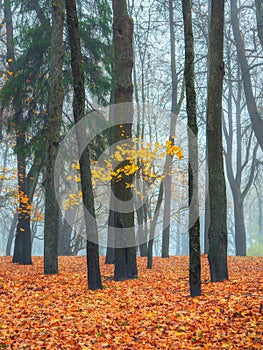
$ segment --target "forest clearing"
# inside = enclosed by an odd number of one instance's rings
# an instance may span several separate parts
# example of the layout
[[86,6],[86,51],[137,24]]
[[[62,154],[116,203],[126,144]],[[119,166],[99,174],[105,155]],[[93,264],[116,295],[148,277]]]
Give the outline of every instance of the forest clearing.
[[0,4],[1,21],[0,32],[0,319],[0,349],[74,350],[91,349],[135,350],[160,349],[263,349],[263,74],[263,0],[158,0],[2,0]]
[[121,282],[113,282],[113,266],[103,264],[105,258],[101,258],[101,270],[103,289],[98,291],[87,290],[86,257],[59,257],[60,274],[47,276],[43,274],[43,257],[33,257],[33,266],[23,266],[11,263],[10,257],[0,257],[1,266],[0,271],[0,349],[158,349],[263,349],[263,257],[229,257],[229,281],[209,283],[209,269],[206,256],[202,254],[202,296],[193,298],[189,297],[188,266],[188,257],[172,257],[168,259],[154,258],[152,270],[146,270],[146,259],[138,257],[139,278]]

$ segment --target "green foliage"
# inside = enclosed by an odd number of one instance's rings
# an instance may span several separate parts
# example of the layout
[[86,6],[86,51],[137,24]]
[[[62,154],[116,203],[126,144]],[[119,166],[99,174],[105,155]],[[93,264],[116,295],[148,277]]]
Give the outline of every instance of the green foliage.
[[[20,131],[31,136],[27,140],[27,154],[30,155],[33,140],[39,143],[39,130],[43,128],[48,114],[49,71],[51,10],[49,1],[41,0],[36,2],[42,12],[42,19],[39,18],[32,1],[24,2],[15,0],[11,3],[14,7],[13,23],[14,27],[14,34],[15,60],[6,63],[5,83],[0,92],[0,101],[2,106],[8,106],[17,100],[23,112],[23,122],[20,126]],[[111,39],[111,10],[107,0],[93,1],[84,0],[79,3],[80,32],[83,51],[83,64],[87,89],[92,95],[97,97],[99,102],[106,105],[111,87],[111,64],[112,60]],[[69,95],[72,90],[72,79],[70,63],[70,52],[66,35],[65,38],[65,49],[63,73],[63,81],[65,93]],[[10,131],[17,131],[14,115],[9,117],[7,125]]]
[[84,70],[86,77],[86,81],[92,94],[98,97],[99,103],[103,104],[107,103],[105,98],[111,89],[111,78],[113,54],[112,41],[112,18],[111,9],[107,1],[95,1],[91,10],[87,14],[79,13],[79,21],[80,33],[83,49]]
[[263,244],[261,243],[262,244],[258,243],[253,244],[249,249],[248,247],[247,255],[250,256],[263,256]]

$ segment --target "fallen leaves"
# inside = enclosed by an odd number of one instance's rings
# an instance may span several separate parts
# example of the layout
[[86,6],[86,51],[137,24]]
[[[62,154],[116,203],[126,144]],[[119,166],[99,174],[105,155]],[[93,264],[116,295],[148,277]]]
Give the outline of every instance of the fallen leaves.
[[33,257],[33,266],[24,266],[12,264],[9,257],[0,257],[0,349],[157,349],[263,349],[263,257],[229,257],[230,280],[213,284],[209,282],[207,258],[202,256],[202,296],[197,298],[189,298],[188,273],[188,257],[172,257],[168,259],[154,258],[154,270],[147,270],[145,258],[138,258],[139,272],[139,279],[116,283],[111,280],[114,268],[101,262],[102,277],[104,289],[99,291],[87,291],[86,263],[85,257],[61,257],[59,261],[60,271],[59,275],[43,276],[43,257]]

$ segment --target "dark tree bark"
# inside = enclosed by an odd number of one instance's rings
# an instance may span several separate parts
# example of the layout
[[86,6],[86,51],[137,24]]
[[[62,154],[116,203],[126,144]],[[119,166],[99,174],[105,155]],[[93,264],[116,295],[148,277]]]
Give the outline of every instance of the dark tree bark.
[[[86,147],[81,156],[79,161],[80,165],[81,185],[82,190],[83,202],[86,208],[93,217],[93,220],[88,217],[88,215],[85,215],[85,221],[87,236],[87,258],[88,280],[88,288],[92,290],[102,289],[102,287],[99,260],[98,235],[95,217],[94,195],[93,195],[89,148]],[[84,75],[82,64],[82,57],[79,31],[79,27],[75,0],[66,0],[67,24],[68,28],[71,54],[71,65],[73,77],[74,95],[73,105],[74,119],[75,123],[78,123],[85,115],[85,98]],[[77,134],[78,140],[81,140],[82,135]]]
[[72,227],[67,221],[65,217],[63,220],[61,220],[59,231],[58,244],[58,256],[68,256],[72,255],[71,243]]
[[[165,166],[164,173],[165,171],[164,188],[164,206],[163,221],[162,244],[162,258],[166,258],[169,257],[170,228],[171,214],[171,195],[172,181],[171,174],[173,159],[173,157],[167,154],[165,162]],[[176,68],[176,63],[175,59],[176,55],[175,48],[175,42],[174,19],[173,8],[174,0],[169,0],[169,19],[170,37],[171,61],[172,83],[172,102],[169,138],[173,145],[176,125],[177,113],[177,88],[178,80]]]
[[150,235],[148,244],[147,255],[147,269],[152,269],[153,259],[153,246],[155,231],[157,223],[158,217],[160,210],[163,198],[163,182],[161,181],[158,197],[156,206],[154,214],[154,216],[151,221],[150,226]]
[[[194,42],[192,26],[192,0],[182,0],[184,23],[185,49],[185,68],[184,72],[185,80],[187,105],[188,125],[189,130],[188,137],[188,152],[189,156],[188,175],[189,197],[189,222],[190,226],[189,233],[189,251],[190,259],[189,272],[190,294],[192,297],[201,295],[201,270],[200,247],[200,230],[199,213],[198,190],[198,132],[196,112],[196,95],[194,81],[195,76],[194,71]],[[192,138],[192,133],[196,137]],[[195,222],[193,221],[197,218]]]
[[210,62],[208,92],[207,121],[207,138],[208,160],[209,186],[210,218],[210,224],[208,233],[209,239],[209,250],[208,254],[210,269],[210,276],[212,282],[220,281],[228,279],[227,252],[227,243],[228,239],[226,222],[227,218],[226,213],[227,209],[225,181],[223,163],[222,134],[222,92],[224,72],[223,51],[224,25],[224,1],[211,0],[211,7],[210,38]]
[[18,215],[19,214],[15,213],[13,218],[11,224],[9,232],[8,239],[6,247],[6,256],[11,256],[11,248],[12,244],[15,234],[16,226],[17,228]]
[[[15,123],[16,141],[17,163],[18,188],[19,190],[19,208],[17,230],[15,238],[15,244],[13,258],[12,262],[27,265],[32,264],[31,249],[31,240],[30,217],[30,200],[28,194],[26,176],[26,158],[24,149],[25,145],[25,131],[23,126],[23,122],[22,99],[21,95],[18,91],[13,100],[13,106],[15,113]],[[13,72],[15,71],[15,55],[14,46],[13,27],[11,7],[9,1],[4,1],[4,10],[6,26],[7,57],[8,60],[9,70]]]
[[[113,82],[113,103],[117,104],[129,102],[129,105],[119,106],[118,111],[115,116],[114,141],[117,142],[127,138],[132,139],[132,121],[133,109],[132,105],[133,97],[132,71],[133,65],[133,21],[128,15],[126,0],[112,0],[113,16],[113,33],[114,55]],[[136,258],[135,236],[134,217],[134,209],[132,204],[128,213],[122,213],[120,208],[114,204],[114,226],[121,233],[115,234],[115,260],[114,279],[117,281],[134,278],[138,274]],[[113,193],[119,201],[126,202],[132,199],[132,193],[130,188],[126,188],[126,182],[133,182],[133,175],[128,178],[123,176],[120,182],[115,178],[112,179],[112,189]],[[123,238],[121,232],[122,227],[125,231],[125,235],[129,236],[127,241],[130,245],[126,247],[120,247]],[[116,170],[128,164],[124,163],[119,164]]]
[[[114,238],[114,213],[111,209],[109,210],[108,225],[107,246],[105,262],[105,264],[113,264],[115,263],[115,259]],[[109,119],[110,123],[114,125],[114,107],[113,110],[111,106],[110,105],[109,115]],[[112,129],[111,128],[110,133],[111,133],[110,144],[112,144],[114,140],[113,141],[114,133]],[[110,208],[112,208],[113,204],[113,200],[112,193],[110,195]],[[111,93],[111,98],[110,103],[113,103],[113,90]],[[108,152],[111,152],[111,148],[110,151]]]
[[[208,232],[210,224],[210,209],[209,196],[207,195],[205,199],[205,207],[204,228],[204,254],[208,254],[209,246]],[[207,43],[208,47],[207,60],[207,70],[209,73],[210,65],[210,58],[209,45],[209,41],[210,33],[209,35],[211,16],[211,0],[208,0],[208,38]],[[205,184],[205,193],[208,193],[209,181],[208,175],[206,175]],[[207,159],[208,158],[207,151],[207,146],[206,149],[206,162],[208,162]],[[207,73],[207,86],[209,77]]]
[[60,131],[62,119],[62,111],[64,96],[62,77],[62,69],[64,52],[63,45],[64,8],[63,8],[63,0],[52,0],[52,25],[51,34],[50,69],[49,113],[46,129],[47,150],[46,171],[45,204],[45,215],[44,238],[44,274],[54,274],[58,273],[58,249],[59,217],[59,207],[56,199],[55,192],[54,180],[55,162],[58,150],[60,139]]
[[245,53],[245,49],[244,40],[243,40],[239,25],[237,4],[237,0],[231,0],[231,21],[233,30],[234,38],[236,45],[237,53],[240,66],[242,74],[242,78],[244,89],[247,105],[247,107],[252,124],[253,129],[258,142],[263,151],[263,119],[261,119],[260,114],[257,107],[253,91],[251,80],[250,71],[247,59]]
[[[106,255],[105,264],[114,264],[115,262],[115,258],[114,239],[114,211],[110,210],[109,209],[108,228],[107,247]],[[112,207],[112,197],[111,200],[110,207],[111,209]]]

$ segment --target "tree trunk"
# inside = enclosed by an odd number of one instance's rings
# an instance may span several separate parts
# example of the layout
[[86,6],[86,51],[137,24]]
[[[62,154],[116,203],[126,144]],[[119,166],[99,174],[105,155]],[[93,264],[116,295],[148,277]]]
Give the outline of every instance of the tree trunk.
[[260,189],[259,190],[258,186],[254,186],[256,187],[257,196],[258,206],[258,242],[263,245],[263,200]]
[[[13,105],[15,113],[16,146],[17,158],[17,171],[19,195],[19,205],[18,222],[16,235],[14,252],[12,261],[27,265],[32,264],[31,251],[31,241],[30,218],[30,210],[31,212],[30,202],[27,189],[26,174],[26,160],[24,148],[25,146],[25,133],[23,123],[23,116],[21,96],[19,91],[13,100]],[[6,26],[7,55],[9,68],[11,72],[15,72],[15,57],[13,31],[12,14],[9,0],[4,2],[4,10]]]
[[[206,195],[205,200],[205,208],[204,229],[204,254],[208,254],[209,248],[209,241],[208,234],[210,223],[210,210],[209,195]],[[208,43],[207,64],[207,72],[209,72],[210,68],[210,51],[209,53],[210,47],[209,42],[210,32],[208,32]],[[208,31],[210,31],[211,13],[211,0],[208,0]],[[209,180],[208,175],[206,175],[205,184],[205,194],[209,193]],[[206,163],[208,163],[207,145],[206,148]],[[207,74],[207,85],[208,87],[209,79],[209,74]],[[206,171],[208,171],[208,168],[206,168]]]
[[156,206],[153,218],[152,219],[150,225],[150,235],[148,244],[147,257],[147,269],[152,269],[153,253],[153,246],[155,231],[157,223],[159,213],[161,205],[163,198],[163,182],[161,181],[158,197]]
[[68,256],[72,255],[71,244],[72,227],[67,221],[65,217],[63,220],[61,220],[59,231],[58,244],[58,256]]
[[60,130],[62,119],[62,111],[64,95],[62,76],[63,54],[64,56],[63,41],[64,11],[62,0],[52,0],[52,20],[51,41],[50,64],[50,80],[49,103],[49,109],[48,122],[46,128],[47,149],[46,172],[45,203],[45,215],[44,238],[44,274],[54,274],[58,273],[58,245],[59,223],[59,207],[56,199],[55,192],[54,174],[55,168],[55,162],[58,150],[60,139]]
[[[126,0],[112,0],[113,16],[113,34],[114,56],[113,81],[113,103],[118,104],[128,102],[129,104],[117,107],[114,124],[114,142],[132,138],[132,124],[133,110],[132,106],[133,96],[132,71],[133,65],[133,21],[128,15]],[[114,226],[119,233],[115,232],[115,261],[114,278],[116,281],[134,278],[138,274],[136,258],[134,215],[134,208],[130,204],[130,212],[124,213],[121,212],[121,207],[114,203]],[[121,182],[114,178],[112,180],[112,190],[117,200],[124,203],[132,200],[131,188],[126,188],[126,183],[132,183],[133,176],[128,177],[122,176]],[[122,169],[128,162],[121,162],[114,171]],[[126,247],[121,243],[124,238],[126,238],[129,246],[125,243]],[[128,238],[123,237],[122,230],[123,228]]]
[[242,198],[241,199],[239,195],[238,198],[234,198],[234,210],[235,230],[235,238],[236,256],[246,256],[246,233],[244,215],[244,204]]
[[196,113],[196,95],[194,81],[195,77],[194,70],[194,42],[192,26],[192,4],[191,0],[182,0],[184,23],[185,49],[185,72],[184,70],[187,104],[188,126],[188,152],[189,156],[188,173],[189,199],[189,252],[190,256],[189,273],[190,294],[192,297],[201,295],[201,270],[200,247],[200,235],[198,185],[198,131]]
[[[165,166],[164,173],[165,171],[164,188],[164,204],[163,221],[162,244],[162,258],[166,258],[169,257],[170,228],[171,214],[171,201],[172,179],[171,174],[173,159],[173,157],[169,155],[166,156]],[[171,62],[172,84],[172,102],[169,138],[173,145],[174,143],[174,139],[177,117],[178,112],[177,111],[177,92],[178,78],[176,68],[176,63],[175,59],[176,55],[175,48],[174,16],[173,11],[173,6],[174,0],[169,0],[169,18],[170,38]]]
[[13,240],[15,236],[15,231],[17,224],[18,219],[18,215],[19,214],[15,213],[11,223],[10,229],[8,237],[8,239],[6,247],[6,256],[11,256],[11,248]]
[[[240,78],[240,68],[237,69],[237,77],[233,77],[231,66],[231,55],[230,48],[228,48],[228,79],[229,81],[227,101],[228,105],[228,129],[224,120],[223,126],[226,143],[225,159],[226,171],[232,193],[234,205],[235,231],[235,245],[236,255],[246,256],[246,233],[244,215],[243,211],[245,197],[252,185],[254,177],[256,161],[256,156],[258,145],[254,146],[252,163],[248,172],[246,165],[250,156],[250,151],[252,147],[251,143],[252,133],[245,147],[244,148],[243,136],[247,136],[242,131],[242,122],[241,118],[242,112],[242,82]],[[235,126],[236,140],[233,140],[233,99],[235,103],[236,108],[236,122]],[[237,95],[235,99],[233,97],[233,80],[237,80]],[[243,173],[248,179],[244,187],[244,180],[242,181]],[[233,144],[235,149],[236,157],[233,159]],[[242,163],[242,155],[245,153],[244,161]],[[242,192],[242,187],[244,188]]]
[[225,179],[224,176],[222,144],[222,92],[224,72],[223,51],[224,25],[224,0],[220,1],[212,0],[211,5],[210,40],[210,62],[208,92],[207,123],[208,170],[209,176],[209,190],[210,214],[210,223],[208,235],[209,237],[209,250],[208,254],[210,269],[210,276],[212,282],[220,281],[228,279],[227,252],[227,243],[228,239],[226,222],[227,218],[226,213],[227,209]]
[[[84,211],[87,236],[87,244],[86,248],[87,258],[88,280],[88,288],[92,290],[102,289],[102,287],[99,260],[98,237],[97,224],[96,226],[95,213],[94,198],[92,186],[92,178],[90,164],[90,155],[88,147],[86,147],[79,160],[80,165],[81,185],[83,202],[85,207],[92,216],[92,220]],[[79,27],[75,0],[66,0],[67,23],[68,27],[70,45],[71,55],[71,65],[73,77],[74,94],[73,107],[75,124],[85,117],[85,98],[84,75],[82,64],[82,57],[79,31]],[[81,142],[83,134],[80,131],[77,135],[78,143]]]
[[[105,264],[113,264],[115,263],[114,244],[114,213],[111,209],[109,210],[108,227],[107,248],[106,255]],[[111,199],[110,208],[112,208],[112,197]]]
[[[111,209],[109,210],[108,225],[107,248],[106,253],[105,264],[113,264],[115,263],[115,259],[114,238],[114,213]],[[113,126],[114,124],[114,109],[110,105],[109,110],[109,121]],[[110,127],[111,138],[110,136],[110,146],[114,141],[114,133]],[[112,208],[113,202],[112,193],[110,193],[110,208]],[[113,102],[113,91],[111,91],[110,103],[112,104]],[[112,154],[112,150],[110,149],[109,151],[111,155]]]

